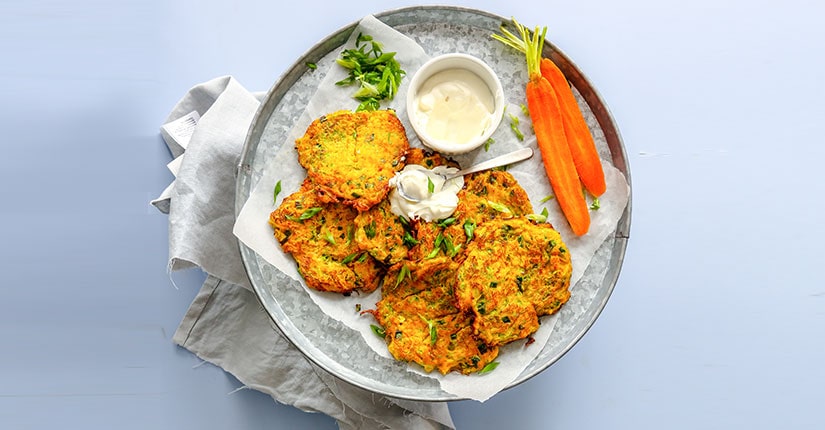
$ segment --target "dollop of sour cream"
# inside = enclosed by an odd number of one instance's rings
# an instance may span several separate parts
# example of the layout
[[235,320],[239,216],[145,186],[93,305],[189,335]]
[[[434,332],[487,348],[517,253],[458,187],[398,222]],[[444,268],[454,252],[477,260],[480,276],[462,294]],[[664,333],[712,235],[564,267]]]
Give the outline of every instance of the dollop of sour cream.
[[471,71],[462,69],[448,69],[437,73],[427,79],[419,91],[415,106],[418,120],[428,135],[434,139],[461,144],[467,143],[484,133],[492,124],[492,116],[495,106],[493,94],[483,80]]
[[[447,218],[455,212],[459,201],[457,194],[465,184],[462,175],[445,181],[444,176],[457,172],[457,168],[442,166],[437,166],[431,170],[419,165],[408,164],[390,180],[391,191],[389,198],[392,212],[407,219],[420,219],[428,222]],[[398,190],[399,183],[405,193],[410,199],[405,198]]]

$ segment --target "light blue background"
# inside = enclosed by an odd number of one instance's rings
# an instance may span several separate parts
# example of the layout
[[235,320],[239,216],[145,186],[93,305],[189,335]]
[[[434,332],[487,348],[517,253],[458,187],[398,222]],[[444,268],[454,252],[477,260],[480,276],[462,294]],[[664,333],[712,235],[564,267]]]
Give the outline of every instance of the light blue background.
[[[825,6],[815,0],[662,2],[645,0],[512,2],[446,1],[518,18],[529,25],[549,25],[549,37],[586,73],[611,108],[627,148],[633,180],[633,220],[625,264],[613,297],[594,327],[565,357],[539,376],[484,403],[458,401],[450,406],[458,428],[762,429],[823,427],[825,304],[822,158],[825,87]],[[171,336],[198,288],[202,274],[176,271],[174,288],[167,274],[167,218],[148,205],[173,178],[164,165],[171,159],[157,131],[169,110],[191,86],[221,75],[233,74],[248,90],[266,90],[304,52],[328,34],[368,14],[416,3],[403,1],[296,2],[250,1],[35,1],[0,4],[0,128],[3,132],[0,177],[0,290],[0,429],[259,429],[336,428],[329,417],[304,413],[248,389],[230,395],[241,383],[172,344]]]

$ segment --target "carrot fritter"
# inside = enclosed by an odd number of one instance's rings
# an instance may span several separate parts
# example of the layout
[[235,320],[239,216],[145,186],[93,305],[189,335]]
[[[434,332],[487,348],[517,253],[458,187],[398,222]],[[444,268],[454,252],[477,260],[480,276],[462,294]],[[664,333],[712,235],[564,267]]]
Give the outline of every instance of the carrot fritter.
[[322,200],[326,202],[340,202],[351,206],[360,211],[365,211],[382,200],[389,191],[389,179],[403,167],[403,158],[409,147],[404,127],[393,110],[380,110],[367,112],[338,111],[321,117],[312,122],[302,137],[296,140],[299,163],[307,170],[307,176],[316,187]]
[[454,214],[446,220],[430,223],[418,223],[417,233],[418,245],[411,252],[412,259],[431,258],[438,255],[444,255],[461,260],[467,242],[472,239],[474,229],[480,224],[493,219],[514,217],[534,212],[526,192],[511,174],[505,171],[492,170],[480,172],[465,176],[465,187],[458,193],[459,203]]
[[367,211],[359,213],[355,219],[355,240],[360,250],[367,252],[377,260],[386,265],[391,265],[408,258],[409,248],[415,241],[408,224],[403,218],[392,213],[389,200],[384,200]]
[[486,222],[476,229],[476,238],[469,245],[464,259],[456,273],[456,295],[458,308],[475,314],[473,325],[478,337],[490,345],[500,345],[529,336],[537,330],[539,325],[538,317],[556,312],[570,297],[569,286],[572,269],[569,251],[556,230],[549,224],[537,224],[523,218],[499,219]]
[[466,374],[481,370],[498,355],[498,348],[489,346],[475,336],[472,326],[472,315],[461,312],[455,305],[454,298],[455,271],[458,264],[447,258],[439,258],[420,262],[400,263],[389,270],[384,282],[381,300],[377,303],[374,315],[383,328],[389,351],[396,359],[420,364],[427,372],[437,369],[443,374],[456,370]]
[[463,219],[472,221],[477,225],[493,219],[505,219],[532,213],[533,207],[525,190],[520,186],[515,178],[508,172],[500,170],[490,170],[472,174],[465,177],[465,187],[459,195],[459,206],[456,211],[463,215]]
[[[393,213],[389,199],[385,199],[366,211],[359,213],[355,220],[356,228],[355,239],[361,249],[368,252],[377,260],[388,266],[408,258],[410,247],[415,246],[417,242],[415,236],[416,222],[407,220]],[[429,168],[444,165],[457,165],[454,161],[450,160],[435,152],[429,152],[420,148],[411,148],[404,157],[405,164],[417,164]]]
[[358,214],[353,208],[340,203],[326,203],[321,200],[310,183],[306,180],[298,191],[286,197],[278,208],[270,214],[269,223],[273,227],[275,236],[284,251],[292,255],[308,287],[321,291],[347,293],[357,290],[368,292],[375,290],[379,285],[382,268],[372,257],[360,250],[354,240],[355,219]]

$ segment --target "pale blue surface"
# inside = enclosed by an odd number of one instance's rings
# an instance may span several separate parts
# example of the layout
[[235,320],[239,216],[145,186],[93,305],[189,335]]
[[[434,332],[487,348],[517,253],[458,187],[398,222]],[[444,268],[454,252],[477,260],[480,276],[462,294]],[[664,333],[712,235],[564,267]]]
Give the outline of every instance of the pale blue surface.
[[[500,4],[493,1],[451,2],[550,26],[550,38],[583,69],[609,105],[625,140],[633,178],[633,222],[625,265],[611,301],[591,331],[563,359],[539,376],[486,402],[457,402],[450,406],[458,428],[677,428],[821,428],[825,415],[821,403],[825,379],[825,284],[822,280],[823,184],[820,165],[825,153],[821,130],[825,116],[824,7],[818,1],[701,1],[673,3],[632,0]],[[335,428],[333,420],[274,403],[268,396],[248,390],[228,395],[241,384],[229,375],[171,344],[171,336],[198,288],[200,273],[175,272],[175,290],[166,273],[166,217],[147,205],[173,178],[164,165],[171,159],[157,132],[170,107],[193,85],[229,73],[250,90],[266,90],[296,58],[324,36],[368,14],[413,2],[294,2],[286,9],[273,2],[82,1],[76,2],[38,1],[0,5],[0,125],[4,133],[0,166],[0,263],[4,273],[0,306],[0,429],[254,429]]]

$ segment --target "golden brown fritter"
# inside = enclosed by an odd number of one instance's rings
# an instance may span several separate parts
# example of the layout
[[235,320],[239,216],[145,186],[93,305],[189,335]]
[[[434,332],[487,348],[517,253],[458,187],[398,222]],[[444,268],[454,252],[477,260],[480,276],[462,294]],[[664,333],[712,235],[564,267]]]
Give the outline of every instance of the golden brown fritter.
[[320,200],[311,183],[305,180],[300,190],[286,197],[278,208],[270,214],[269,224],[273,227],[275,236],[284,251],[292,255],[308,287],[321,291],[348,293],[356,289],[366,292],[373,291],[379,286],[382,268],[371,256],[360,250],[354,240],[355,220],[358,213],[352,208],[340,203],[326,203]]
[[414,223],[415,227],[417,244],[410,251],[409,258],[412,260],[423,260],[440,257],[458,258],[461,254],[465,247],[466,237],[463,232],[458,233],[458,229],[463,219],[457,212],[454,215],[444,220],[429,222],[418,221]]
[[481,224],[492,219],[509,218],[532,213],[533,209],[525,190],[521,187],[512,175],[506,171],[490,170],[465,176],[465,187],[458,193],[459,203],[454,214],[446,220],[430,223],[417,223],[417,236],[419,244],[411,252],[411,259],[431,258],[438,255],[444,255],[461,260],[467,242],[474,236],[474,229]]
[[367,252],[377,260],[386,265],[391,265],[399,262],[407,258],[410,246],[414,243],[414,238],[407,222],[402,218],[392,213],[389,200],[384,200],[367,211],[359,213],[355,220],[355,240],[360,250]]
[[296,140],[299,163],[307,170],[307,176],[316,187],[324,202],[340,202],[350,205],[359,211],[365,211],[384,199],[389,190],[389,179],[403,167],[403,158],[409,147],[405,130],[394,111],[388,110],[365,112],[338,111],[318,118],[311,123],[304,136]]
[[485,222],[476,229],[476,238],[469,244],[465,257],[456,273],[456,295],[458,307],[475,315],[473,326],[479,338],[490,345],[500,345],[529,336],[537,330],[539,325],[538,317],[556,312],[570,297],[569,286],[572,269],[570,255],[558,232],[548,224],[537,224],[523,218],[499,219]]
[[[368,210],[360,213],[356,218],[356,230],[355,239],[361,249],[368,252],[377,260],[389,266],[408,258],[409,248],[416,244],[415,233],[416,222],[411,222],[391,212],[391,205],[389,199],[385,199]],[[410,148],[405,157],[405,164],[418,164],[430,168],[443,165],[458,165],[453,161],[448,159],[437,153],[427,151],[420,148]]]
[[498,348],[488,346],[474,335],[472,325],[472,316],[459,311],[455,306],[453,289],[457,264],[448,258],[440,258],[419,262],[399,263],[388,272],[382,288],[382,299],[378,302],[374,316],[383,327],[389,351],[396,359],[420,364],[427,372],[437,369],[443,374],[456,370],[466,374],[481,370],[498,355]]
[[459,205],[457,212],[463,214],[464,219],[473,221],[477,225],[493,219],[505,219],[533,213],[533,207],[526,192],[509,172],[498,170],[489,170],[465,176],[465,186],[459,196]]

